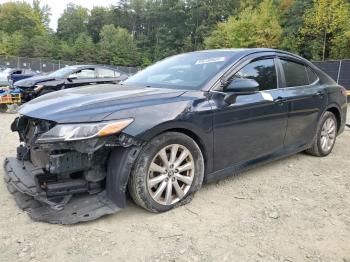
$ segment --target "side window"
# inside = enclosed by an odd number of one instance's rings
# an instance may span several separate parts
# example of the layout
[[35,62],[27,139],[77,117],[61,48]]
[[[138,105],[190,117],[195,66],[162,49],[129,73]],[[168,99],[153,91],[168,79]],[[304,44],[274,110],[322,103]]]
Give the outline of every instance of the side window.
[[115,71],[112,70],[107,68],[98,68],[97,70],[97,74],[99,78],[106,78],[115,77]]
[[286,83],[286,87],[290,87],[301,86],[309,85],[309,81],[306,69],[306,67],[302,64],[286,60],[280,60],[284,71],[285,79]]
[[92,67],[91,69],[83,69],[71,75],[74,76],[79,79],[90,78],[95,78],[95,71]]
[[316,74],[313,72],[311,68],[307,67],[307,73],[309,81],[309,84],[311,84],[315,82],[318,78]]
[[277,76],[276,71],[275,64],[273,59],[263,59],[265,60],[260,60],[252,62],[244,67],[239,71],[235,74],[234,78],[243,78],[252,79],[256,80],[259,84],[260,86],[260,90],[267,90],[276,89],[277,87]]

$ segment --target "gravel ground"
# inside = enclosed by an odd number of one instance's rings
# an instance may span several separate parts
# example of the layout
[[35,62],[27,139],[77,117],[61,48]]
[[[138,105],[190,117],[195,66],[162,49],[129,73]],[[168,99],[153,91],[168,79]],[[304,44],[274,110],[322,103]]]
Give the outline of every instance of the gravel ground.
[[[31,221],[29,217],[19,209],[6,189],[2,178],[0,183],[0,261],[80,261],[175,261],[333,261],[350,262],[350,131],[348,128],[338,139],[333,154],[326,158],[316,158],[302,153],[264,166],[260,168],[204,186],[191,203],[163,214],[152,214],[136,206],[130,202],[127,208],[118,213],[92,222],[70,226],[51,225]],[[15,115],[7,114],[0,114],[0,163],[7,156],[14,155],[18,136],[9,131],[9,126]],[[4,171],[0,168],[0,177]]]

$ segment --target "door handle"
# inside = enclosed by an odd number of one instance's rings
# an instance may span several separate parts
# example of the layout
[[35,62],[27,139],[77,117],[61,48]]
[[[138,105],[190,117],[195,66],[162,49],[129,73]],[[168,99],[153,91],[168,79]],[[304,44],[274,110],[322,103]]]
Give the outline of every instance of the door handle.
[[283,105],[286,101],[286,99],[282,97],[277,97],[274,101],[275,104]]
[[95,82],[91,82],[88,84],[93,85],[98,84]]

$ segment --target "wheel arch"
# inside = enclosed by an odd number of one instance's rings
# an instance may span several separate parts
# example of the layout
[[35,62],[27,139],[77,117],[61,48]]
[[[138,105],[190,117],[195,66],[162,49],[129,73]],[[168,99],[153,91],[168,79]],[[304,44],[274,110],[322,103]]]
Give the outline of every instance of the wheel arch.
[[338,132],[341,126],[342,121],[341,116],[341,112],[339,108],[336,104],[333,104],[329,105],[326,109],[326,111],[328,111],[334,114],[336,118],[337,122],[337,130]]
[[[142,150],[142,146],[133,147],[125,148],[119,147],[112,151],[107,164],[107,176],[106,191],[108,198],[118,206],[122,208],[126,206],[126,191],[128,182],[136,160]],[[157,136],[169,132],[176,132],[184,134],[188,136],[196,142],[202,153],[204,161],[204,182],[206,181],[208,170],[210,171],[212,166],[211,157],[211,149],[207,145],[205,140],[195,131],[188,128],[180,127],[168,127],[170,128],[159,129],[155,132],[144,137],[144,141],[148,141]]]
[[184,134],[188,136],[196,142],[196,143],[199,147],[202,153],[204,161],[205,170],[207,169],[208,157],[208,150],[205,145],[205,143],[200,136],[193,131],[189,129],[183,128],[172,128],[164,130],[160,133],[156,135],[159,135],[168,132],[176,132]]
[[206,175],[212,171],[213,151],[213,136],[212,127],[210,124],[206,127],[202,128],[198,126],[187,121],[173,121],[164,123],[153,128],[145,132],[137,137],[143,141],[149,141],[155,137],[161,134],[168,132],[176,132],[184,134],[188,136],[196,142],[200,149],[202,153],[204,160],[205,167],[204,182],[206,179]]

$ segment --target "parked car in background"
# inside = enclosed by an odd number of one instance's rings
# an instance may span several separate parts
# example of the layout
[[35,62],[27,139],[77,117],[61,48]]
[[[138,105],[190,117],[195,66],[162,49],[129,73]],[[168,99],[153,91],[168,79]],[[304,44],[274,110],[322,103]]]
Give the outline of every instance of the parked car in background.
[[44,94],[64,89],[77,87],[87,85],[97,84],[118,83],[128,78],[127,74],[110,66],[94,65],[78,65],[74,66],[69,66],[65,67],[46,75],[36,76],[19,81],[14,84],[15,88],[20,88],[23,92],[23,101],[25,102]]
[[0,86],[5,86],[10,85],[16,81],[18,81],[18,80],[31,77],[37,74],[37,72],[35,72],[30,69],[9,68],[8,68],[7,68],[0,72]]
[[24,70],[20,73],[14,73],[9,76],[9,81],[10,85],[12,85],[17,82],[21,80],[29,78],[40,74],[40,72],[39,71],[25,70]]
[[12,124],[12,131],[18,131],[21,143],[17,150],[17,158],[8,158],[5,163],[7,186],[21,207],[27,210],[32,219],[54,223],[73,223],[89,220],[118,211],[126,204],[126,188],[137,205],[153,212],[164,212],[190,201],[194,193],[201,188],[202,183],[219,179],[280,158],[303,151],[315,156],[324,157],[331,153],[338,135],[344,131],[347,110],[346,90],[310,62],[294,54],[272,49],[226,49],[194,52],[171,57],[142,70],[119,85],[98,85],[61,91],[34,99],[20,108],[20,116]]

